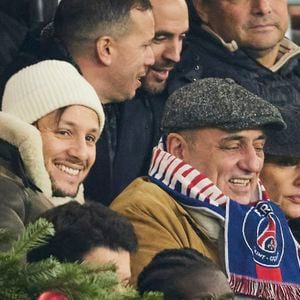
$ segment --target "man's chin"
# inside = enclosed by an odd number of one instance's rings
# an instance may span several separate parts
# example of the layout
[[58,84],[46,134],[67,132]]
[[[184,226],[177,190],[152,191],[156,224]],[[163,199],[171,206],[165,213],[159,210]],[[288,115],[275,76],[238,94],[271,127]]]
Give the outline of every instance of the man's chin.
[[143,89],[147,91],[148,93],[153,94],[158,94],[164,91],[165,87],[166,87],[166,83],[167,81],[158,82],[150,81],[145,80],[144,82],[143,80],[143,86],[142,84]]
[[68,191],[64,189],[57,187],[52,187],[52,195],[55,197],[67,197],[74,198],[76,197],[78,193],[79,187],[78,187],[76,191]]

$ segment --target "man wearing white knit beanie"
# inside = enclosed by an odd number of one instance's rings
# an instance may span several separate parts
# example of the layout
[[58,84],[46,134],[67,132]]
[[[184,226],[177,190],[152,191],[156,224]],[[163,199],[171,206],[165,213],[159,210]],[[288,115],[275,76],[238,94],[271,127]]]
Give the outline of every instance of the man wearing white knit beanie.
[[[26,224],[46,209],[67,202],[72,199],[82,202],[83,196],[80,187],[95,160],[96,143],[99,138],[103,128],[105,120],[101,103],[94,89],[78,72],[75,67],[65,61],[47,60],[23,69],[11,77],[5,87],[0,115],[0,227],[11,229],[18,236]],[[9,245],[1,245],[3,249]]]

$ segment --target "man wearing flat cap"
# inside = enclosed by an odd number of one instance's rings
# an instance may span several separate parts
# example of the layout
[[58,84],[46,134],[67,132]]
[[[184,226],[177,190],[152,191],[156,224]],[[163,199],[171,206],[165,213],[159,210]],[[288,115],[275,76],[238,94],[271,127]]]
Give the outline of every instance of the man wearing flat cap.
[[295,243],[282,212],[268,197],[263,186],[259,181],[259,175],[263,165],[264,157],[265,129],[279,130],[284,128],[285,124],[277,108],[241,87],[229,79],[207,78],[185,86],[170,96],[167,102],[162,121],[163,136],[159,144],[154,150],[148,177],[136,179],[119,195],[111,205],[113,209],[127,216],[133,224],[138,237],[139,249],[132,261],[134,279],[155,254],[164,249],[190,247],[196,249],[216,262],[227,275],[231,286],[236,294],[248,297],[257,297],[265,299],[295,299],[300,296],[300,273],[299,260]]

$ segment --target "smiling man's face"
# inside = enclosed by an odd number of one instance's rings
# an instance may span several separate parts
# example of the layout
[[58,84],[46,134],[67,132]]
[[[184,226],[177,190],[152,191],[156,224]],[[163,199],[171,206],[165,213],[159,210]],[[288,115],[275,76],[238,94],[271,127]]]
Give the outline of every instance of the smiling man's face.
[[143,88],[154,94],[161,92],[164,90],[170,71],[174,68],[175,64],[179,62],[181,53],[183,40],[188,29],[188,9],[185,0],[151,0],[151,1],[155,23],[155,34],[152,46],[153,54],[154,52],[155,61],[154,65],[150,66],[145,78],[143,80]]
[[223,193],[239,203],[244,204],[257,200],[256,190],[260,172],[263,166],[264,156],[263,148],[265,141],[265,136],[261,130],[247,130],[231,132],[213,128],[189,130],[182,134],[184,141],[182,142],[181,159],[207,176]]
[[198,7],[198,11],[204,23],[205,23],[226,42],[236,41],[239,47],[251,51],[263,53],[267,53],[271,51],[277,51],[280,43],[283,38],[288,27],[288,17],[287,0],[211,0],[204,1],[198,0],[194,0],[195,7]]
[[79,105],[72,105],[61,111],[57,110],[41,118],[36,124],[41,134],[43,145],[43,151],[45,167],[51,179],[53,195],[63,197],[68,196],[75,197],[78,192],[79,186],[87,175],[95,160],[96,142],[100,135],[98,118],[96,113],[92,109]]

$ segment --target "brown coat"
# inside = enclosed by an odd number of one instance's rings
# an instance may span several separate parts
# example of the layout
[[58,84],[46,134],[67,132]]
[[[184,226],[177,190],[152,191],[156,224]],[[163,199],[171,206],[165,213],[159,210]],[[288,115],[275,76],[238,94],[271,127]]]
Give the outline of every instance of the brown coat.
[[150,261],[154,255],[164,249],[190,247],[195,249],[209,257],[218,264],[217,249],[204,233],[203,229],[198,226],[187,212],[167,193],[158,186],[150,182],[145,178],[138,178],[131,183],[111,204],[112,209],[128,217],[134,226],[138,239],[138,251],[132,258],[132,283],[136,285],[137,276]]

